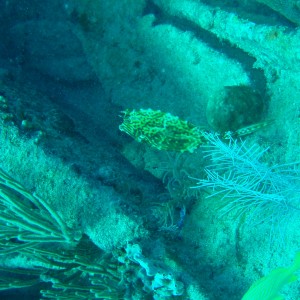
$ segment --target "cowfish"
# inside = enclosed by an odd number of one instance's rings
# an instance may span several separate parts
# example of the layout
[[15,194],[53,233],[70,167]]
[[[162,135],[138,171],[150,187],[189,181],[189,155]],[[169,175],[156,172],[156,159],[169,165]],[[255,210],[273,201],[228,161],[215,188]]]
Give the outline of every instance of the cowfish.
[[119,127],[120,130],[126,133],[139,142],[147,144],[159,150],[166,150],[184,152],[188,151],[192,153],[201,144],[205,142],[205,139],[200,129],[192,123],[183,120],[169,113],[165,113],[158,110],[147,109],[133,110],[126,109],[128,110],[123,111],[123,122]]
[[[180,118],[169,113],[158,110],[146,109],[133,110],[127,109],[121,113],[123,113],[123,121],[119,128],[122,131],[126,133],[137,141],[143,143],[147,144],[159,150],[163,150],[194,153],[193,152],[201,145],[209,144],[209,140],[207,137],[211,130],[197,126],[190,122],[180,119]],[[219,134],[221,138],[228,139],[249,134],[269,124],[268,122],[261,122],[240,129],[234,132],[226,132],[223,134]]]

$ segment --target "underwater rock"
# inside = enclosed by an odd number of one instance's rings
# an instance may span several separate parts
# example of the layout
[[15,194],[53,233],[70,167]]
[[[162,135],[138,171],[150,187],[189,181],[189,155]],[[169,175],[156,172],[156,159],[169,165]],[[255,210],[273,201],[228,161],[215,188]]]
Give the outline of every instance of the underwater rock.
[[256,0],[257,2],[262,3],[266,5],[275,11],[279,13],[289,20],[290,21],[298,25],[300,25],[300,5],[299,1],[295,0],[288,1],[274,0]]
[[88,81],[95,78],[93,71],[87,61],[80,42],[77,38],[73,31],[71,23],[65,22],[39,21],[36,20],[19,23],[11,29],[9,33],[14,44],[17,43],[14,48],[17,49],[15,55],[18,59],[22,61],[24,66],[30,69],[37,71],[42,74],[50,77],[55,80],[60,80],[69,82]]
[[264,98],[250,87],[241,85],[239,86],[228,86],[224,88],[224,92],[217,97],[212,98],[208,103],[206,110],[207,120],[211,127],[218,132],[235,131],[245,126],[259,122],[262,116],[264,109]]

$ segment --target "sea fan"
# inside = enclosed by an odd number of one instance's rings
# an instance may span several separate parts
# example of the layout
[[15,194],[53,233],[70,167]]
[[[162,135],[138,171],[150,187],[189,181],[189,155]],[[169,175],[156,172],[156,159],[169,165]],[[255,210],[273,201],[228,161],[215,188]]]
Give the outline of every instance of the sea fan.
[[212,190],[208,198],[214,198],[216,197],[221,198],[220,209],[221,216],[235,210],[240,215],[255,216],[260,223],[267,219],[271,220],[282,221],[292,213],[300,214],[300,182],[299,169],[297,169],[298,163],[270,166],[261,162],[262,156],[266,153],[268,149],[262,149],[257,145],[248,146],[245,141],[230,138],[225,142],[220,139],[218,135],[209,133],[204,137],[211,143],[204,151],[205,158],[211,162],[205,167],[206,179],[197,179],[197,185],[191,188],[204,188]]

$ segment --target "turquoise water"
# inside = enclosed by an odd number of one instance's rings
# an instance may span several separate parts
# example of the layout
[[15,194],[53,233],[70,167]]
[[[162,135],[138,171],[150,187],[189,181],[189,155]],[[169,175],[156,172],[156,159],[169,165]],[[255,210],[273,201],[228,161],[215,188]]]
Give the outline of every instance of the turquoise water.
[[0,299],[181,299],[202,300],[250,299],[247,292],[252,284],[263,277],[250,297],[254,300],[280,299],[297,300],[300,293],[298,277],[299,228],[300,94],[299,85],[300,47],[300,6],[298,1],[244,0],[237,1],[201,0],[53,1],[0,1],[1,42],[0,50]]

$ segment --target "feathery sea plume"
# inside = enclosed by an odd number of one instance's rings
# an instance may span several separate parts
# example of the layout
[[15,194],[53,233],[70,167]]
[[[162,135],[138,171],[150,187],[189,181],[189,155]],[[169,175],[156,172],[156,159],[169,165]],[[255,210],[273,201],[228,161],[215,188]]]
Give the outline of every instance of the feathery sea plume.
[[232,211],[236,212],[238,216],[244,215],[259,223],[266,220],[277,223],[285,222],[286,218],[294,214],[300,214],[300,178],[299,174],[298,163],[269,166],[262,162],[262,158],[268,149],[262,149],[257,145],[250,145],[249,147],[245,141],[234,139],[230,137],[228,141],[222,141],[217,134],[207,133],[205,138],[210,141],[204,152],[205,157],[209,162],[205,169],[206,175],[205,179],[193,178],[197,180],[197,185],[191,188],[204,188],[212,190],[207,198],[219,198],[221,215],[227,214]]

